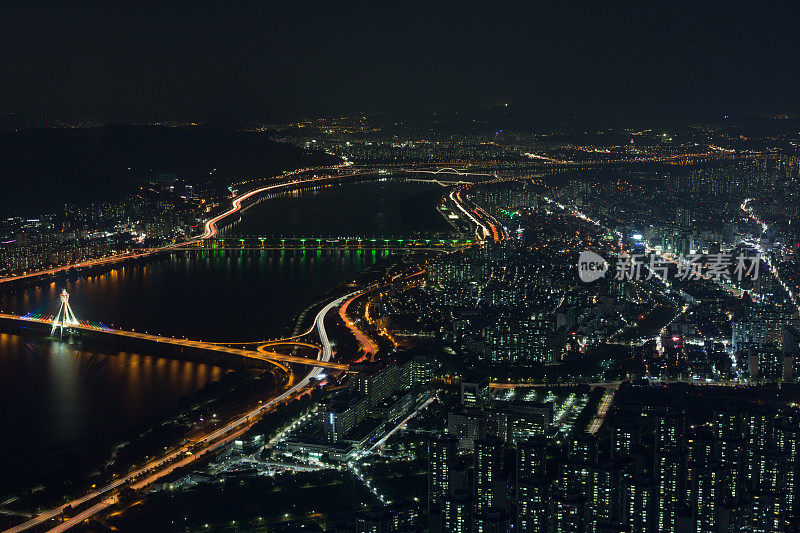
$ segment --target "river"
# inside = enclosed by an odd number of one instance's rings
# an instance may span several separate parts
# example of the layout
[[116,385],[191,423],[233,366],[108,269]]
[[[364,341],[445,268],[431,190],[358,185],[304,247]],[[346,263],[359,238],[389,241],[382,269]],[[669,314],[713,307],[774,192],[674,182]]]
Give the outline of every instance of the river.
[[[55,312],[58,292],[66,287],[76,316],[121,328],[212,341],[252,341],[283,336],[295,315],[366,267],[376,264],[390,252],[368,250],[273,250],[164,253],[145,262],[124,263],[101,274],[85,277],[59,278],[0,292],[0,311],[22,314],[35,310]],[[0,446],[0,496],[44,479],[73,457],[98,459],[91,454],[129,436],[133,429],[164,418],[175,412],[182,398],[191,395],[208,382],[218,380],[226,370],[210,365],[112,349],[94,351],[84,348],[80,339],[53,340],[41,334],[0,334],[0,426],[3,430]],[[327,187],[263,201],[245,212],[241,220],[227,230],[229,234],[406,236],[447,230],[447,226],[434,209],[442,189],[425,184],[392,181]]]

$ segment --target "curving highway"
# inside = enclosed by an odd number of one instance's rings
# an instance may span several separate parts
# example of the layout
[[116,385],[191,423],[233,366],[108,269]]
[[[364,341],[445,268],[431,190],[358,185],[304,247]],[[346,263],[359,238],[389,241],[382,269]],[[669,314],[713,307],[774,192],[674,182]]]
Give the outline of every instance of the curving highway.
[[347,311],[350,305],[354,300],[370,291],[359,291],[346,299],[339,309],[339,316],[346,326],[353,334],[360,345],[362,350],[367,357],[371,357],[378,353],[379,346],[359,328],[356,325],[354,321],[347,316]]
[[3,533],[14,533],[21,532],[40,525],[61,515],[66,506],[76,507],[99,498],[104,498],[96,504],[50,530],[54,532],[65,531],[117,503],[117,496],[112,492],[125,486],[136,490],[146,487],[161,478],[172,473],[175,469],[187,466],[205,454],[242,435],[257,421],[259,417],[279,403],[293,396],[302,394],[312,378],[316,377],[330,367],[333,351],[324,324],[324,319],[327,313],[355,294],[354,292],[335,299],[320,310],[316,316],[312,328],[316,330],[320,340],[319,358],[314,367],[304,378],[282,393],[232,421],[226,425],[175,449],[158,459],[154,460],[139,468],[102,487],[42,513],[19,525],[8,529]]
[[[223,219],[240,211],[244,201],[263,192],[281,189],[318,181],[326,181],[334,179],[373,174],[373,171],[365,171],[333,176],[312,177],[305,179],[298,178],[293,180],[258,188],[243,194],[233,199],[231,208],[223,213],[208,220],[204,224],[204,230],[203,234],[183,242],[140,251],[83,261],[76,263],[28,273],[0,278],[0,283],[58,273],[71,269],[106,265],[130,259],[145,257],[160,252],[184,248],[201,240],[215,236],[218,231],[216,224]],[[342,164],[331,167],[324,167],[316,169],[305,169],[287,173],[283,177],[301,174],[315,170],[320,171],[341,168]]]
[[[770,273],[785,291],[798,313],[800,313],[800,301],[792,288],[781,278],[778,270],[772,260],[772,257],[761,243],[760,237],[752,241],[747,242],[760,254],[761,258],[766,265]],[[748,198],[740,206],[741,210],[754,222],[760,226],[762,230],[761,235],[763,235],[769,228],[768,224],[759,219],[752,208],[748,204],[755,199]]]
[[458,210],[462,212],[476,227],[475,233],[479,241],[484,241],[489,237],[495,242],[499,242],[504,239],[509,238],[504,227],[481,208],[476,206],[468,209],[467,201],[462,197],[463,187],[457,187],[450,192],[449,196],[450,200],[454,203]]

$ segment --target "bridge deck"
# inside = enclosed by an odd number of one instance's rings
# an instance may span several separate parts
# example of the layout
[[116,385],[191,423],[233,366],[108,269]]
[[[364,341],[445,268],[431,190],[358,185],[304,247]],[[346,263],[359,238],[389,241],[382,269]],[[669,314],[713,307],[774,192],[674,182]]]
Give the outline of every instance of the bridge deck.
[[[319,360],[267,351],[263,352],[229,347],[221,345],[186,339],[180,339],[131,331],[103,328],[90,325],[81,324],[68,327],[73,329],[100,333],[176,346],[207,350],[235,355],[251,359],[270,362],[274,361],[323,367],[338,370],[348,370],[349,366],[345,364]],[[12,320],[27,323],[33,323],[49,325],[53,322],[45,319],[29,318],[8,314],[0,313],[0,319]],[[321,349],[317,346],[309,343],[288,341],[280,344],[297,345]]]

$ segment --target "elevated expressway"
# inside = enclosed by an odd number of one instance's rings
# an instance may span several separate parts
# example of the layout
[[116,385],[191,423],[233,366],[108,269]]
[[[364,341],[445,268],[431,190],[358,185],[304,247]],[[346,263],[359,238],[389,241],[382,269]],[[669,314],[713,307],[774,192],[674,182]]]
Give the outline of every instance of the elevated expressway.
[[300,175],[314,170],[321,171],[342,168],[342,164],[332,167],[326,167],[314,169],[306,169],[286,173],[283,178],[294,176],[294,179],[283,181],[251,190],[233,199],[230,208],[224,212],[205,221],[203,234],[185,241],[155,248],[146,249],[94,259],[89,259],[75,263],[12,276],[0,277],[0,283],[51,275],[73,269],[108,265],[127,260],[145,257],[156,253],[181,249],[191,246],[199,241],[213,237],[218,234],[217,224],[224,219],[242,210],[244,202],[265,192],[287,189],[312,183],[332,181],[357,176],[375,174],[375,171],[364,171],[345,174],[318,176],[304,178]]
[[495,219],[489,215],[481,208],[469,201],[464,194],[464,187],[460,186],[453,189],[449,194],[449,198],[460,212],[475,226],[475,234],[478,240],[482,242],[488,238],[493,242],[499,242],[508,238],[508,234],[505,228]]
[[[315,365],[307,375],[284,392],[236,418],[230,422],[168,452],[164,455],[146,464],[127,473],[107,484],[70,501],[48,510],[25,522],[6,530],[4,533],[18,533],[44,524],[61,516],[67,507],[75,508],[96,501],[93,505],[55,526],[48,531],[57,532],[66,531],[118,503],[117,491],[126,487],[139,490],[148,486],[176,470],[187,466],[198,459],[244,434],[262,415],[270,411],[278,404],[284,401],[303,394],[312,379],[317,377],[327,368],[334,368],[331,359],[333,352],[324,323],[325,316],[344,301],[357,293],[353,292],[338,298],[329,303],[318,312],[309,333],[315,330],[320,342],[318,360],[303,359],[303,364],[311,364]],[[203,343],[203,349],[212,349],[213,344]],[[2,315],[2,318],[21,319],[13,315]],[[249,353],[253,351],[242,350]]]

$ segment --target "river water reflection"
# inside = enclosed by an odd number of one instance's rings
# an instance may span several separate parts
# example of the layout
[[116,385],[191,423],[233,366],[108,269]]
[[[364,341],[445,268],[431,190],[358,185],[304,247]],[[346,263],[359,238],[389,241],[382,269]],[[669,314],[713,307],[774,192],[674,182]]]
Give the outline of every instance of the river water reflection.
[[[34,285],[22,286],[0,293],[0,311],[21,314],[36,310],[54,313],[61,288],[66,288],[77,317],[126,329],[212,341],[252,341],[282,336],[290,326],[293,316],[366,267],[381,261],[389,252],[372,250],[258,250],[169,253],[141,263],[128,263],[90,277],[58,278]],[[214,366],[113,349],[90,351],[79,338],[59,340],[24,332],[0,333],[0,497],[22,486],[29,488],[65,466],[80,467],[106,458],[98,457],[116,441],[129,437],[132,430],[175,413],[182,397],[189,396],[210,381],[218,380],[226,370]],[[352,234],[408,235],[432,223],[438,232],[446,226],[433,209],[438,197],[434,187],[403,183],[347,185],[298,198],[269,200],[251,208],[232,231],[302,234],[318,228],[318,234],[341,232]],[[373,211],[367,202],[377,202]]]

